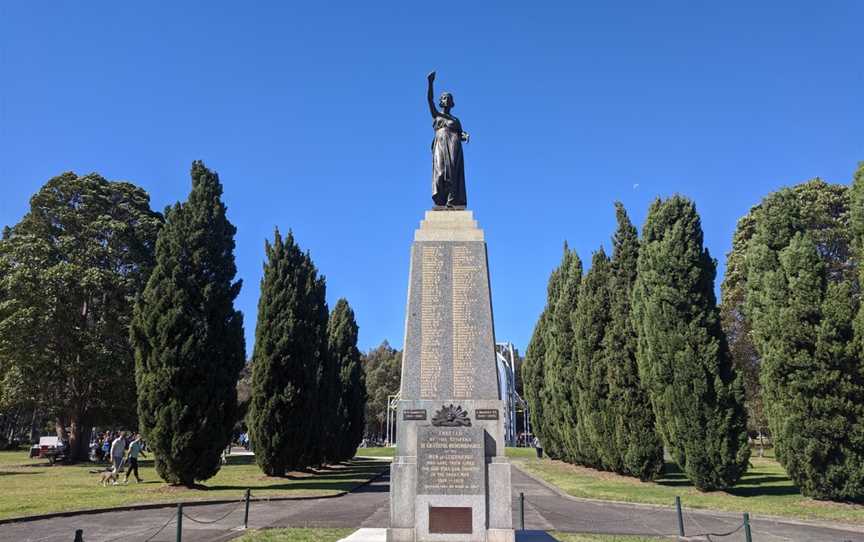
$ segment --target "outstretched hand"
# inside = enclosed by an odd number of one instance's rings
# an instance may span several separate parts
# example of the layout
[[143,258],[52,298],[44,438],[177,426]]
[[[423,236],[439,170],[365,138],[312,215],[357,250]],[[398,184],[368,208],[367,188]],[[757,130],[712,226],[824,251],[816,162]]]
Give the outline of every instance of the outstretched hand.
[[427,79],[430,83],[434,81],[435,79],[436,73],[435,71],[431,71],[428,75],[427,73]]

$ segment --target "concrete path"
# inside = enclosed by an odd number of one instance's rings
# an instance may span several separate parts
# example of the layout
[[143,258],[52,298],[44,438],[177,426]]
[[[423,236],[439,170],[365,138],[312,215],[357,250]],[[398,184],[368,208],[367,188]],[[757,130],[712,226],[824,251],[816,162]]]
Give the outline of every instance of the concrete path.
[[[519,493],[525,493],[525,528],[534,531],[556,530],[560,531],[673,536],[677,534],[674,508],[612,503],[570,498],[513,467],[514,526],[519,526]],[[84,542],[174,542],[176,534],[176,509],[160,509],[125,512],[109,512],[91,515],[0,525],[0,542],[73,542],[75,529],[84,529]],[[343,497],[297,501],[253,502],[249,517],[250,528],[283,527],[313,527],[384,528],[389,522],[389,478],[385,476]],[[753,542],[864,542],[864,529],[847,530],[786,520],[778,521],[762,519],[751,517]],[[240,536],[241,531],[235,529],[243,522],[243,507],[234,504],[185,507],[188,518],[183,519],[183,542],[224,541]],[[687,537],[710,533],[721,533],[733,530],[741,523],[740,515],[685,510],[685,525]],[[739,531],[730,537],[711,537],[716,541],[743,541],[743,533]],[[219,521],[207,524],[194,522],[189,517],[202,521]]]

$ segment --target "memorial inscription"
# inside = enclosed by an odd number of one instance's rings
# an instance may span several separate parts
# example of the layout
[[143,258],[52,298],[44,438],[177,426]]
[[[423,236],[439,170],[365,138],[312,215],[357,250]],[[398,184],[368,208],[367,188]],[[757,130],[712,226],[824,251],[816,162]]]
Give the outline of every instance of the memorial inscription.
[[477,304],[476,293],[478,289],[478,276],[481,271],[481,265],[476,259],[474,250],[470,246],[457,245],[452,248],[452,315],[453,327],[452,336],[453,364],[452,377],[454,398],[469,398],[473,396],[475,367],[474,362],[476,356],[475,347],[479,330],[476,323],[477,319],[472,310]]
[[485,464],[483,433],[469,428],[446,428],[425,426],[418,429],[418,463],[419,467],[418,486],[418,494],[483,494],[485,490],[484,483],[484,468]]
[[403,421],[422,421],[427,419],[427,411],[424,409],[405,409],[403,412]]
[[442,362],[442,348],[446,336],[444,327],[441,321],[443,315],[442,311],[444,292],[440,278],[444,264],[442,256],[443,248],[438,246],[428,245],[422,247],[421,339],[420,354],[420,397],[431,399],[438,397]]
[[475,418],[478,420],[499,420],[499,413],[498,409],[475,409]]

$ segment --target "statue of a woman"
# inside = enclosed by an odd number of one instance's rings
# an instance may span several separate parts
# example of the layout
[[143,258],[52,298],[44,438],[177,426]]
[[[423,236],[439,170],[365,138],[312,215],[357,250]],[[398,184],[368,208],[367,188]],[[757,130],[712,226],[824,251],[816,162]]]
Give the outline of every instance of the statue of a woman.
[[469,135],[463,131],[460,121],[449,113],[455,104],[451,93],[443,92],[439,99],[440,113],[435,106],[433,96],[433,84],[436,74],[433,70],[427,76],[428,83],[427,98],[435,132],[432,144],[433,166],[432,184],[433,200],[436,206],[450,208],[465,208],[467,204],[462,146],[461,141],[469,142]]

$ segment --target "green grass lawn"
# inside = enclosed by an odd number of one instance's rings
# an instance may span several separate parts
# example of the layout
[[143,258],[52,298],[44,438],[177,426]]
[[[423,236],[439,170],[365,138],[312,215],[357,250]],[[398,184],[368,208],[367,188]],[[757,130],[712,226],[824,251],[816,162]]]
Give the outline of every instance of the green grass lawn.
[[61,465],[49,466],[45,460],[29,459],[25,451],[13,452],[0,452],[0,519],[55,512],[169,501],[241,499],[246,488],[252,488],[252,497],[323,496],[350,490],[374,477],[388,466],[388,462],[374,459],[356,459],[349,464],[331,467],[312,472],[293,473],[285,478],[269,477],[261,472],[251,456],[230,456],[228,465],[222,467],[217,475],[204,483],[203,487],[194,489],[169,486],[157,477],[151,460],[142,460],[139,471],[145,483],[103,487],[98,484],[99,475],[89,472],[100,467],[93,465]]
[[674,505],[675,495],[681,496],[683,507],[709,509],[767,515],[786,516],[801,519],[817,519],[859,524],[864,524],[864,505],[818,501],[803,497],[780,465],[772,459],[754,457],[751,461],[753,465],[735,487],[725,491],[701,492],[694,487],[676,465],[667,463],[665,473],[655,482],[641,482],[636,479],[590,469],[552,460],[520,459],[516,460],[525,470],[577,497],[666,505]]
[[355,529],[311,528],[293,528],[289,529],[278,529],[256,530],[248,532],[236,540],[236,542],[335,542],[351,534]]
[[560,542],[657,542],[671,539],[665,538],[633,536],[613,535],[581,534],[571,533],[553,532],[549,533]]
[[395,455],[396,447],[369,447],[367,448],[358,448],[356,455],[362,457],[385,457],[389,458]]

